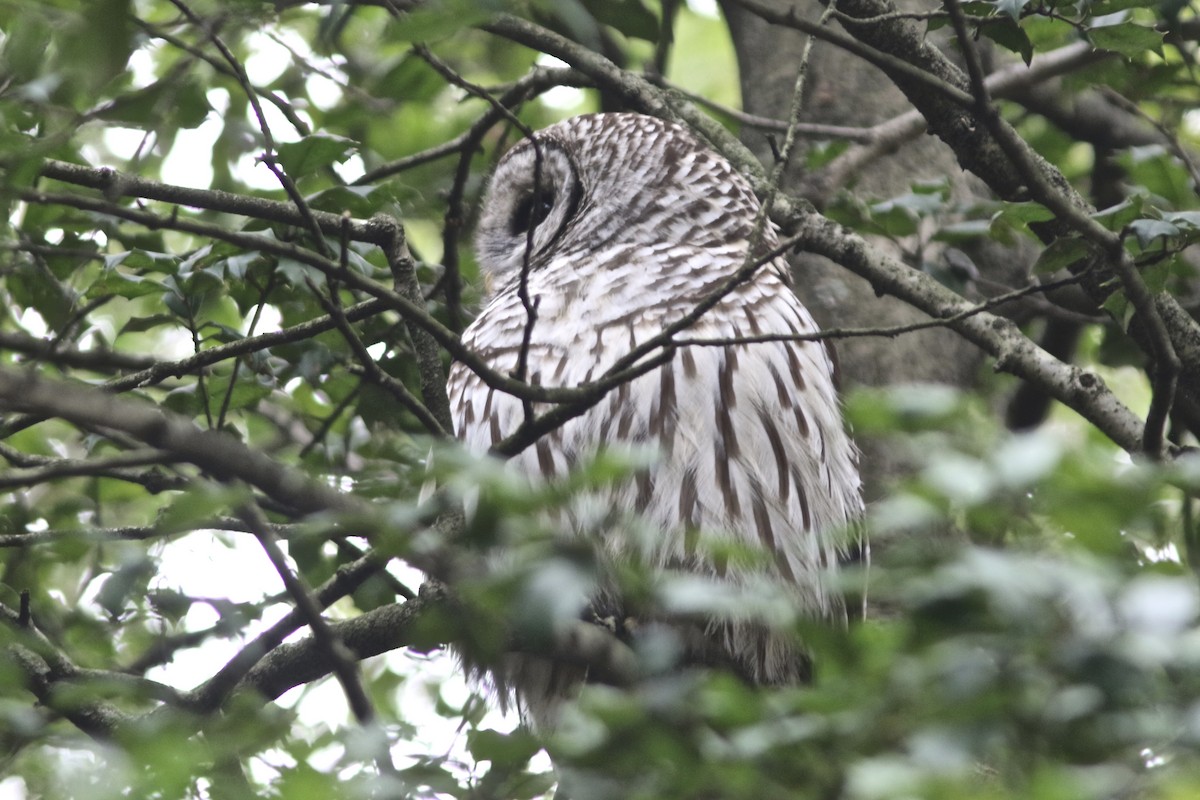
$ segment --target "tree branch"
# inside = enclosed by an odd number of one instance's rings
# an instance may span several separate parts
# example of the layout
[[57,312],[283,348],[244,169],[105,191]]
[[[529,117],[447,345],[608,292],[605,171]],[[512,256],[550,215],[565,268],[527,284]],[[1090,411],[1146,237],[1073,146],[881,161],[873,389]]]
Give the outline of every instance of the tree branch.
[[43,378],[31,372],[0,366],[0,408],[56,416],[79,425],[121,431],[152,447],[194,464],[222,480],[239,480],[259,489],[274,499],[301,512],[338,511],[364,514],[370,505],[281,465],[229,435],[201,429],[185,418],[144,403],[118,399],[104,392],[76,384],[69,385]]
[[802,249],[824,256],[868,280],[877,292],[893,295],[936,318],[946,319],[948,326],[995,358],[996,369],[1008,372],[1032,383],[1080,414],[1121,447],[1131,452],[1142,450],[1144,425],[1107,387],[1099,376],[1093,372],[1055,359],[1022,334],[1015,324],[1005,318],[983,312],[952,320],[972,307],[964,298],[943,286],[927,274],[913,269],[872,247],[859,236],[814,213],[802,223],[797,232],[797,241]]

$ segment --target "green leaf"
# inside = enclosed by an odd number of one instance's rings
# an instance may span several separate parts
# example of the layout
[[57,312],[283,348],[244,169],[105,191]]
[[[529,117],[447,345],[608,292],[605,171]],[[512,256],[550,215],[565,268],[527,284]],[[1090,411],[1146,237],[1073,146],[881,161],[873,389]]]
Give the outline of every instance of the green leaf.
[[[124,72],[132,51],[133,31],[131,5],[130,0],[95,0],[81,5],[85,10],[63,29],[61,45],[70,58],[64,59],[69,66],[75,88],[83,90],[100,87],[114,77]],[[94,97],[84,95],[82,100],[87,103],[94,102]]]
[[51,38],[52,30],[38,14],[28,14],[20,24],[5,26],[5,36],[3,50],[3,59],[0,64],[8,75],[19,84],[35,81],[46,67],[46,54]]
[[1032,235],[1029,224],[1047,221],[1054,218],[1054,214],[1044,206],[1038,203],[1030,201],[1028,202],[1007,202],[1002,204],[999,211],[993,214],[990,220],[990,233],[993,238],[999,241],[1009,242],[1012,238],[1012,234],[1018,232],[1025,235]]
[[1105,16],[1133,8],[1155,8],[1160,0],[1095,0],[1097,1],[1086,5],[1088,17],[1093,19]]
[[850,142],[846,140],[833,140],[829,141],[814,141],[805,155],[805,164],[808,169],[814,171],[830,163],[850,147]]
[[1024,202],[1010,202],[1004,203],[1000,211],[993,216],[993,220],[1002,219],[1011,224],[1027,225],[1032,222],[1048,221],[1054,218],[1054,214],[1045,206],[1039,203],[1031,201]]
[[873,204],[869,209],[873,220],[888,234],[894,236],[910,235],[915,232],[917,220],[938,212],[945,207],[945,199],[943,194],[936,190],[930,191],[915,190],[903,195]]
[[229,513],[231,509],[244,502],[252,494],[244,485],[231,484],[199,483],[172,497],[169,503],[160,513],[155,522],[156,529],[164,533],[171,533],[192,530],[201,525],[210,522],[221,514]]
[[445,89],[445,80],[424,60],[410,53],[400,59],[378,79],[372,90],[382,96],[404,97],[408,103],[432,103]]
[[[256,376],[243,374],[247,371],[242,370],[233,388],[228,404],[229,411],[252,407],[271,393],[273,386]],[[163,401],[165,407],[178,413],[189,416],[198,416],[204,413],[203,397],[197,385],[191,384],[169,393]],[[230,375],[214,375],[205,382],[205,389],[209,404],[209,411],[216,413],[225,403],[230,384]]]
[[120,333],[134,333],[148,331],[166,325],[174,326],[177,322],[176,317],[166,314],[154,314],[154,315],[134,317],[130,318],[120,329]]
[[468,730],[467,741],[469,750],[477,760],[492,762],[493,766],[508,768],[523,766],[539,751],[540,745],[533,736],[521,729],[506,734],[487,729]]
[[0,151],[7,160],[4,166],[5,171],[3,181],[5,192],[20,188],[30,188],[38,182],[45,159],[40,150],[35,144],[36,140],[23,134],[0,130]]
[[1043,275],[1051,273],[1075,263],[1089,256],[1091,251],[1087,242],[1079,237],[1060,237],[1043,250],[1033,265],[1033,274]]
[[1121,230],[1134,221],[1143,217],[1143,209],[1145,205],[1145,198],[1140,195],[1134,195],[1117,204],[1093,213],[1091,217],[1109,230],[1116,232]]
[[14,300],[19,307],[31,308],[37,311],[52,330],[60,330],[67,322],[71,316],[74,299],[70,290],[54,279],[50,272],[36,265],[25,262],[19,264],[8,274],[6,284]]
[[349,212],[353,216],[359,218],[368,218],[381,210],[395,200],[391,185],[383,184],[375,186],[337,186],[324,190],[306,198],[312,208],[333,213]]
[[1102,306],[1120,325],[1122,330],[1126,330],[1135,312],[1135,308],[1122,291],[1114,291],[1104,302]]
[[105,269],[114,270],[119,266],[124,266],[132,269],[143,270],[168,274],[174,274],[178,269],[181,260],[176,256],[140,249],[105,256]]
[[583,4],[598,22],[609,25],[627,36],[653,42],[659,39],[659,24],[656,15],[640,0],[583,0]]
[[1181,234],[1180,228],[1171,222],[1160,219],[1143,218],[1132,222],[1128,226],[1128,230],[1136,236],[1140,245],[1144,248],[1148,247],[1156,238],[1172,238]]
[[334,163],[341,163],[357,151],[358,145],[351,139],[324,133],[316,133],[304,137],[297,142],[280,145],[277,152],[279,163],[290,176],[295,179],[314,173]]
[[1177,212],[1168,212],[1163,214],[1163,218],[1183,228],[1195,230],[1200,230],[1200,211],[1181,211]]
[[154,610],[165,618],[173,622],[179,622],[190,609],[195,601],[181,592],[171,589],[161,588],[155,589],[148,593],[147,598]]
[[127,559],[105,579],[96,597],[96,602],[114,619],[119,618],[124,612],[128,604],[145,596],[148,581],[156,575],[156,561],[151,556],[141,553],[131,553]]
[[1097,48],[1113,51],[1131,59],[1142,55],[1149,51],[1161,55],[1163,36],[1162,32],[1131,22],[1123,22],[1118,24],[1092,28],[1087,31],[1088,38]]
[[[141,297],[152,294],[162,294],[167,288],[155,279],[132,274],[117,268],[127,256],[135,253],[121,253],[117,255],[110,255],[104,259],[104,269],[89,286],[84,296],[91,299],[108,295],[115,295],[119,297]],[[161,253],[147,253],[142,250],[142,257],[127,260],[143,263],[151,257],[161,257],[174,264],[176,259],[163,257]]]
[[156,128],[168,120],[179,127],[188,129],[197,127],[206,119],[211,109],[203,86],[194,77],[181,80],[172,77],[154,83],[142,89],[124,95],[97,114],[97,118],[139,127]]
[[504,3],[497,0],[442,0],[424,4],[415,10],[400,15],[394,25],[389,28],[388,35],[403,42],[423,42],[442,39],[459,31],[487,21],[495,14],[505,10]]
[[1028,35],[1014,17],[1005,16],[980,27],[980,32],[985,36],[1006,49],[1019,54],[1026,65],[1030,65],[1033,55],[1033,45]]
[[991,229],[991,220],[966,220],[944,226],[934,234],[934,240],[952,243],[960,243],[972,241],[988,236]]

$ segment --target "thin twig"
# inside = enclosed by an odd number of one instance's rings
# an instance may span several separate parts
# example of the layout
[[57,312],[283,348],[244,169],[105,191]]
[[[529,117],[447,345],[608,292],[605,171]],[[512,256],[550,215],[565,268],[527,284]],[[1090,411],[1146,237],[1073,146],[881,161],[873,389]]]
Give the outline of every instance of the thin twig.
[[[169,184],[119,172],[106,167],[96,168],[50,159],[42,163],[41,175],[55,180],[96,189],[112,200],[125,196],[156,200],[201,209],[216,211],[299,227],[307,227],[310,223],[294,204],[210,189],[199,189]],[[356,220],[351,224],[350,239],[380,245],[384,232],[378,225]],[[325,234],[338,235],[343,225],[341,214],[310,210],[311,218]]]
[[145,369],[156,363],[152,356],[139,353],[127,353],[100,347],[81,349],[73,347],[54,347],[51,341],[17,331],[0,331],[0,349],[32,356],[39,362],[80,369],[98,371],[134,369]]
[[[203,61],[219,73],[236,79],[236,75],[225,62],[208,54],[196,47],[133,14],[131,18],[134,24],[138,26],[150,36],[164,41],[198,59]],[[300,135],[307,136],[312,130],[296,112],[293,102],[276,93],[254,87],[254,91],[272,103]]]
[[190,462],[221,480],[237,479],[256,487],[268,495],[300,512],[337,511],[352,513],[370,513],[368,504],[281,464],[227,434],[199,428],[189,419],[163,410],[144,402],[117,398],[97,389],[50,380],[27,370],[0,366],[0,408],[33,412],[60,417],[78,425],[117,431],[171,454],[178,460]]
[[793,28],[841,48],[884,70],[888,75],[900,75],[935,92],[948,101],[963,108],[969,108],[973,102],[970,94],[931,73],[897,57],[862,42],[848,34],[830,29],[820,22],[815,23],[803,17],[794,5],[782,10],[763,0],[731,0],[767,22]]
[[[373,705],[363,686],[359,663],[322,616],[322,609],[301,575],[291,569],[275,535],[261,509],[253,503],[246,503],[238,512],[253,532],[276,571],[318,646],[331,659],[333,671],[342,687],[356,720],[363,726],[373,726],[376,715]],[[396,771],[383,740],[379,738],[374,757],[379,770],[386,775]]]
[[875,337],[894,338],[900,335],[935,328],[945,328],[955,323],[1019,299],[1076,284],[1083,280],[1084,275],[1073,275],[1060,280],[1028,286],[992,297],[974,306],[949,315],[904,325],[874,328],[826,328],[808,333],[778,334],[768,334],[722,338],[678,338],[673,341],[678,345],[722,346],[776,342],[835,340],[849,338]]
[[[247,330],[247,338],[252,338],[257,330],[268,297],[275,286],[277,271],[273,269],[269,275],[265,284],[261,287],[251,322]],[[217,430],[224,429],[226,416],[234,395],[239,371],[242,363],[241,358],[234,358],[229,381],[217,419]]]
[[[486,131],[491,128],[500,117],[492,106],[464,132],[451,140],[414,154],[400,158],[369,171],[350,183],[356,185],[375,183],[406,170],[452,155],[464,153],[472,149]],[[513,107],[543,91],[558,86],[591,86],[590,82],[576,70],[536,66],[519,80],[505,86],[499,94],[500,102],[507,107]]]
[[[287,615],[246,645],[219,671],[189,694],[186,699],[187,706],[201,713],[214,712],[258,662],[277,647],[304,623],[302,612],[294,608]],[[386,565],[387,557],[373,550],[356,561],[339,568],[336,574],[312,593],[317,608],[323,609],[350,593]]]
[[[657,86],[686,98],[690,101],[748,127],[783,133],[793,126],[788,121],[752,114],[739,109],[716,102],[699,93],[687,89],[671,82],[661,76],[651,75],[646,78]],[[874,138],[873,128],[868,128],[815,123],[797,122],[794,127],[796,135],[808,138],[819,138],[842,139],[854,142],[869,142]]]

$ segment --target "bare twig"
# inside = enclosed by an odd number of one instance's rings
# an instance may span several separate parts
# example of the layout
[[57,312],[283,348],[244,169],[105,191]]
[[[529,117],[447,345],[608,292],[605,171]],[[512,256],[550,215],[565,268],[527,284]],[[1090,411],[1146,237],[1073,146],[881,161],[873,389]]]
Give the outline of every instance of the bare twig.
[[[418,346],[418,358],[438,361],[436,371],[441,372],[439,346],[478,374],[493,388],[538,402],[566,402],[582,396],[587,389],[552,389],[528,385],[492,369],[480,358],[462,346],[457,335],[436,320],[426,311],[405,246],[402,229],[395,221],[383,216],[375,216],[367,225],[371,229],[370,240],[379,243],[393,268],[412,275],[411,279],[400,280],[399,285],[416,289],[399,292],[390,290],[353,270],[341,275],[340,265],[308,249],[270,237],[227,228],[176,215],[164,216],[95,199],[68,194],[55,194],[22,190],[19,195],[28,202],[55,204],[84,209],[125,219],[156,229],[167,228],[225,241],[246,249],[287,257],[313,267],[325,274],[339,277],[349,286],[375,297],[404,317],[411,333],[414,327],[429,334],[431,342],[436,343],[434,352],[427,354]],[[427,390],[431,389],[444,395],[444,379],[425,385],[433,371],[422,368],[423,394],[435,415],[439,415]],[[446,426],[450,418],[447,410],[445,421],[438,419]]]
[[[333,665],[333,672],[341,685],[352,711],[360,725],[371,726],[375,719],[375,711],[363,685],[358,661],[321,615],[321,608],[301,576],[292,570],[263,512],[254,503],[246,503],[239,513],[253,532],[276,571],[305,623],[312,632],[314,641]],[[394,773],[395,769],[385,745],[380,741],[375,754],[376,764],[382,773]]]
[[[890,75],[901,75],[906,79],[919,84],[950,102],[965,108],[971,105],[972,97],[959,87],[930,72],[893,55],[871,46],[850,35],[826,27],[820,22],[814,22],[801,16],[794,6],[783,10],[763,0],[731,0],[745,9],[768,22],[792,28],[834,45],[851,53],[880,68]],[[843,14],[841,18],[853,18]]]
[[104,372],[112,370],[143,369],[151,367],[155,362],[154,357],[143,354],[128,353],[101,347],[82,349],[73,347],[55,346],[53,342],[21,332],[0,331],[0,349],[32,356],[42,363],[50,363],[66,367]]
[[[228,663],[209,679],[187,695],[185,702],[188,707],[202,713],[214,712],[228,696],[261,660],[282,644],[283,640],[304,624],[303,616],[298,609],[292,611],[241,649]],[[377,551],[369,551],[366,555],[352,563],[339,568],[338,572],[312,593],[318,608],[323,609],[353,591],[374,574],[385,566],[388,559]]]
[[0,408],[57,416],[85,426],[121,431],[180,460],[189,461],[221,479],[238,479],[258,488],[270,496],[303,513],[332,510],[363,513],[370,507],[364,503],[285,467],[228,435],[198,428],[190,420],[144,403],[118,399],[98,390],[72,384],[68,391],[59,382],[45,379],[31,372],[0,366]]
[[736,108],[718,103],[704,96],[673,83],[660,76],[653,75],[646,78],[657,86],[686,98],[696,104],[748,127],[783,133],[793,128],[797,136],[816,138],[842,139],[854,142],[871,142],[874,138],[873,128],[867,128],[816,123],[798,122],[793,125],[788,121],[771,118],[749,113]]
[[767,334],[721,338],[676,338],[673,343],[680,345],[723,346],[775,342],[835,340],[849,338],[878,337],[894,338],[900,335],[928,329],[951,327],[951,323],[958,322],[1013,301],[1078,283],[1084,278],[1081,274],[1056,281],[1031,285],[989,298],[978,304],[948,316],[929,319],[905,325],[874,328],[842,328],[830,327],[808,333],[780,334],[774,335]]
[[[102,191],[107,199],[112,200],[125,196],[156,200],[196,208],[211,210],[304,228],[309,224],[299,210],[292,204],[218,190],[183,187],[121,173],[109,168],[95,168],[48,159],[42,165],[41,173],[44,177]],[[384,232],[369,222],[353,221],[350,227],[350,239],[379,245]],[[311,210],[311,217],[325,234],[338,235],[343,224],[341,214]]]
[[[236,74],[223,60],[214,57],[157,26],[135,16],[131,15],[132,21],[150,36],[164,41],[198,59],[202,60],[219,73],[236,79]],[[305,136],[311,134],[311,129],[296,112],[293,102],[275,93],[254,87],[255,93],[267,99],[288,121],[300,135]]]
[[907,267],[871,246],[860,237],[815,213],[802,223],[797,232],[797,242],[803,249],[829,258],[869,281],[877,292],[895,296],[937,318],[947,319],[948,326],[995,358],[996,369],[1009,372],[1033,384],[1075,411],[1124,449],[1134,452],[1142,450],[1144,425],[1106,386],[1101,378],[1093,372],[1055,359],[1022,334],[1015,324],[1004,318],[982,311],[954,321],[948,319],[973,307],[961,296],[940,284],[929,275]]
[[89,459],[49,459],[42,466],[26,469],[7,470],[0,477],[0,490],[8,490],[36,485],[50,481],[75,477],[108,477],[141,483],[141,476],[127,471],[129,467],[169,464],[177,460],[170,453],[151,448],[138,450]]

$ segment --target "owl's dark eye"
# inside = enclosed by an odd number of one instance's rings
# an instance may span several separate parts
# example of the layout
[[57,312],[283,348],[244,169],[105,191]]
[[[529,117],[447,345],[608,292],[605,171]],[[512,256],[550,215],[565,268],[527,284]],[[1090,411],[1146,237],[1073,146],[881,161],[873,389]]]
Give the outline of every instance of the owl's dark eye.
[[535,190],[524,195],[517,204],[510,223],[510,233],[515,236],[526,233],[532,228],[537,226],[548,217],[554,205],[554,193],[548,189]]

